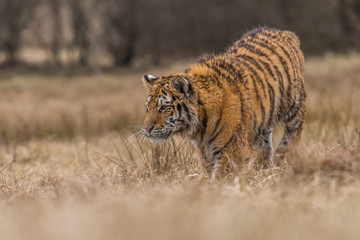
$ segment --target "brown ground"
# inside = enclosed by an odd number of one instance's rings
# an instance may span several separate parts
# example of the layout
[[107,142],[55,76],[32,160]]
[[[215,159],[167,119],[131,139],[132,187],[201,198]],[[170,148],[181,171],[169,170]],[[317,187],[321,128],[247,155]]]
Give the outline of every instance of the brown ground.
[[[117,70],[110,73],[69,76],[63,74],[57,75],[35,73],[27,70],[8,70],[0,72],[0,239],[276,239],[359,239],[360,231],[360,55],[346,55],[307,60],[306,80],[308,97],[307,108],[308,114],[301,145],[297,153],[290,153],[281,166],[257,171],[250,166],[233,180],[226,180],[210,185],[199,167],[196,156],[187,142],[180,139],[159,147],[153,146],[143,139],[138,139],[132,134],[139,130],[144,112],[145,93],[140,78],[143,73],[163,74],[184,69],[187,64],[179,64],[171,67],[145,70]],[[275,142],[279,141],[281,129],[275,135]]]

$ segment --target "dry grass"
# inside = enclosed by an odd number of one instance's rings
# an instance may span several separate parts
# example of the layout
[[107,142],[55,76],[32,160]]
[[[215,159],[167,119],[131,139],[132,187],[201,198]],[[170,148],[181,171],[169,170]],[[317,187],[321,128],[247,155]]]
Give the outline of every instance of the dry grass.
[[[145,97],[140,77],[144,70],[118,70],[95,77],[83,75],[68,77],[64,75],[53,76],[29,72],[7,71],[1,73],[0,92],[0,127],[2,143],[0,150],[0,239],[358,239],[360,232],[360,173],[360,55],[336,56],[308,60],[306,78],[308,97],[307,106],[308,110],[307,121],[301,146],[287,157],[281,166],[257,171],[249,166],[240,175],[210,185],[197,162],[197,158],[188,142],[178,139],[161,146],[153,146],[131,134],[137,131],[143,116],[143,101]],[[184,63],[168,68],[145,71],[157,74],[184,69]],[[278,129],[274,139],[279,139],[282,129]]]

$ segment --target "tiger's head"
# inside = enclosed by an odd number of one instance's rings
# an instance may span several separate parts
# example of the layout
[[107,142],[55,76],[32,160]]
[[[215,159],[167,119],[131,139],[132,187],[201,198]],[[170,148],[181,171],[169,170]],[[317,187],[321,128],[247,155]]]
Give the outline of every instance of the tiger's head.
[[178,133],[186,135],[192,132],[197,125],[195,109],[193,104],[194,100],[194,91],[191,84],[186,78],[186,76],[174,75],[163,77],[157,77],[150,75],[144,75],[143,79],[142,79],[149,92],[149,94],[145,104],[146,106],[146,113],[143,125],[142,131],[144,135],[154,142],[162,140],[165,140],[174,134]]

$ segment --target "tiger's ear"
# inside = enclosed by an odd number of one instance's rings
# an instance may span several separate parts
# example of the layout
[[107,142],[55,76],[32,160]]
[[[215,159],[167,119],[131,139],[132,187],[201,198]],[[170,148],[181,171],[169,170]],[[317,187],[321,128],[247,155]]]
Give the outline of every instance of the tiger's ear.
[[172,80],[172,85],[173,89],[180,93],[185,95],[186,96],[190,94],[191,94],[192,89],[191,88],[189,81],[183,77],[177,77]]
[[152,87],[154,83],[154,82],[159,78],[152,75],[144,75],[142,79],[142,82],[143,80],[145,86],[149,89],[152,88]]

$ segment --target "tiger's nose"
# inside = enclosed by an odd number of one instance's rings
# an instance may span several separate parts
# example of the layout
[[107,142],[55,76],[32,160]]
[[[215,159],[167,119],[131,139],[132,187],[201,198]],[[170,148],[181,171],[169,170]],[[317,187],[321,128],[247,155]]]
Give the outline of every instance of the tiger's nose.
[[144,127],[143,128],[144,130],[149,133],[153,130],[155,126],[153,125],[154,126]]

